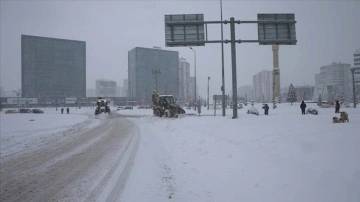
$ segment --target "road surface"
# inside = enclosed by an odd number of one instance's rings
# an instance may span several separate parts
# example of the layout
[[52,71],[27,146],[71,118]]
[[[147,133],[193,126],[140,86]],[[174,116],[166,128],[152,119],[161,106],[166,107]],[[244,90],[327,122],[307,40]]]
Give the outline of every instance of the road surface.
[[12,201],[16,202],[23,201],[118,201],[123,188],[132,165],[139,140],[137,130],[137,128],[134,123],[116,114],[103,115],[101,119],[101,124],[94,128],[75,131],[71,136],[48,146],[40,147],[35,151],[31,151],[15,158],[10,159],[1,163],[0,174],[0,201],[5,202]]

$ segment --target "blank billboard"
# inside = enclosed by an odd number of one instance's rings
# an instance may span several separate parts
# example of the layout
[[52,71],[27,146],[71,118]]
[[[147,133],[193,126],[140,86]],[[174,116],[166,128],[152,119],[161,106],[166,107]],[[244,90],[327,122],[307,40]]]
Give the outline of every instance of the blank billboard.
[[270,45],[274,44],[283,45],[296,45],[297,39],[296,41],[295,23],[296,23],[294,14],[258,14],[258,39],[260,45]]
[[204,39],[205,32],[204,29],[204,18],[203,14],[183,14],[179,15],[165,15],[165,45],[170,47],[177,46],[205,46]]

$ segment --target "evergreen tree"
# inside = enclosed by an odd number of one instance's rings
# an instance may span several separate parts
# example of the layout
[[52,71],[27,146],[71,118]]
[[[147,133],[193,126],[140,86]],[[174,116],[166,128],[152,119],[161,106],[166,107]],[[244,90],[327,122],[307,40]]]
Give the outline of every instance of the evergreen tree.
[[291,106],[292,104],[292,103],[297,101],[297,97],[295,89],[293,85],[291,84],[289,88],[287,97],[286,101],[289,102],[291,102]]

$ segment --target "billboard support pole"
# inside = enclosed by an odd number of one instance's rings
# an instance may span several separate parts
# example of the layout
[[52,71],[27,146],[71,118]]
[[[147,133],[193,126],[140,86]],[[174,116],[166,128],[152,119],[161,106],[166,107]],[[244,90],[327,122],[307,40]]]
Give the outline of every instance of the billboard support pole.
[[233,119],[237,118],[237,83],[236,64],[236,46],[235,41],[236,43],[235,36],[235,22],[233,17],[231,18],[230,19],[230,23],[231,41],[231,47],[232,73],[232,83],[233,97],[232,101],[233,109]]

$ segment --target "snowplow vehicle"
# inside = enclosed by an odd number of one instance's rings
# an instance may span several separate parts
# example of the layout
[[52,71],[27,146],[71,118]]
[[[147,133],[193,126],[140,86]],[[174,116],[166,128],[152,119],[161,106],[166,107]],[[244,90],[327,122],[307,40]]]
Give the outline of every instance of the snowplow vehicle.
[[110,107],[109,105],[110,103],[111,102],[101,97],[99,97],[96,103],[95,115],[97,115],[103,113],[110,113]]
[[185,110],[182,108],[177,104],[176,103],[174,97],[171,95],[159,95],[157,91],[152,92],[153,112],[154,116],[162,117],[164,116],[165,117],[172,118],[172,117],[176,118],[180,115],[178,114],[185,114]]

